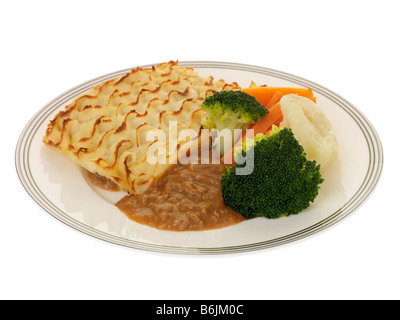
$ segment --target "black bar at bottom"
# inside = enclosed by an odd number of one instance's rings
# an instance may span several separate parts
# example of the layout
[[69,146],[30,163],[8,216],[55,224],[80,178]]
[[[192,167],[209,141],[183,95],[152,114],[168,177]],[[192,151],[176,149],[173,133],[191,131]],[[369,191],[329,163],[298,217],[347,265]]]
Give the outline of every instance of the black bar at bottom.
[[176,319],[218,319],[222,318],[229,319],[259,319],[260,314],[265,314],[265,309],[268,302],[260,300],[177,300],[140,300],[138,301],[133,301],[135,310],[135,313],[143,315],[143,319],[161,319],[165,318]]

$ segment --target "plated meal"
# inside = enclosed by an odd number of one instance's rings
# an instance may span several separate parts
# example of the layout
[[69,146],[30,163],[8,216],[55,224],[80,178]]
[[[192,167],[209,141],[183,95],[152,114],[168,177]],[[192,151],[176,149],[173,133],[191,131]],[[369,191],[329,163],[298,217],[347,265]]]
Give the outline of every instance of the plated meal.
[[359,110],[341,96],[318,84],[291,74],[258,66],[221,62],[199,61],[170,61],[112,72],[76,86],[56,97],[36,112],[23,130],[16,146],[15,161],[18,175],[23,186],[38,205],[58,220],[85,234],[122,246],[168,253],[210,254],[248,251],[285,244],[312,235],[333,225],[357,209],[369,196],[378,182],[383,164],[383,153],[379,138],[371,123]]
[[324,174],[338,157],[338,144],[329,120],[320,108],[310,88],[274,87],[253,82],[246,88],[242,88],[235,82],[229,83],[222,79],[216,81],[212,76],[202,77],[191,68],[181,66],[176,62],[171,61],[146,68],[135,68],[126,74],[97,85],[89,91],[82,94],[57,114],[49,123],[43,138],[45,144],[59,151],[83,168],[91,183],[111,191],[126,191],[126,196],[116,203],[117,207],[133,221],[160,229],[173,231],[204,230],[226,227],[256,217],[274,219],[298,213],[309,207],[317,196]]

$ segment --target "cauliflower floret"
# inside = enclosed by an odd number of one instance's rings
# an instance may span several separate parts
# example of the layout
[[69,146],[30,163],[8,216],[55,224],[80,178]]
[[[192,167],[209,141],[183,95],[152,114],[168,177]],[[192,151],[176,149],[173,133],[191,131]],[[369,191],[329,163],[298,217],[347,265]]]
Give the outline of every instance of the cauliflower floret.
[[338,145],[337,140],[334,134],[330,132],[332,125],[326,116],[318,106],[310,99],[293,94],[289,94],[282,97],[280,103],[283,116],[283,120],[281,124],[286,127],[291,128],[295,137],[303,147],[309,159],[314,160],[321,166],[321,172],[328,169],[338,157]]

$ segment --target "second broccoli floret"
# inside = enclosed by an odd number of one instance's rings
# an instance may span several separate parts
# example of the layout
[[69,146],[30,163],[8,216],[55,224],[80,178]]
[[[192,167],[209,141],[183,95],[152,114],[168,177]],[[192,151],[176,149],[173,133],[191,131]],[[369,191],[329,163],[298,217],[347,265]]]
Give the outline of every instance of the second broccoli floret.
[[314,161],[307,160],[303,147],[298,143],[290,129],[274,127],[268,135],[258,134],[254,140],[247,141],[241,149],[235,150],[236,156],[240,155],[245,156],[250,153],[254,161],[253,173],[246,175],[236,175],[236,167],[245,165],[238,164],[232,167],[227,167],[222,176],[221,183],[223,197],[226,204],[247,218],[257,217],[276,218],[296,214],[308,207],[318,194],[319,186],[323,181],[320,172],[320,166]]
[[252,124],[264,118],[269,111],[252,96],[242,91],[223,91],[214,93],[212,96],[207,97],[201,107],[208,113],[202,120],[202,126],[206,129],[216,129],[220,131],[224,129],[229,129],[233,131],[235,129],[246,129]]

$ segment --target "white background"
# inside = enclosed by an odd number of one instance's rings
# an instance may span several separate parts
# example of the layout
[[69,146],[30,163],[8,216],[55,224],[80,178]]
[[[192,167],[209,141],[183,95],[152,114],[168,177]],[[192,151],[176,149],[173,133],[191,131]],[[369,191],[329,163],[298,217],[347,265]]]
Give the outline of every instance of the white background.
[[[0,6],[1,138],[1,148],[0,293],[1,299],[398,299],[400,282],[399,268],[400,218],[398,183],[400,177],[396,150],[399,146],[399,83],[400,65],[398,1],[220,1],[79,1],[3,1]],[[114,71],[140,65],[172,60],[210,60],[252,64],[292,73],[325,86],[352,102],[374,125],[383,143],[385,158],[383,174],[377,187],[369,199],[349,217],[327,230],[300,241],[277,248],[247,253],[217,256],[187,256],[154,253],[120,247],[85,235],[63,224],[42,210],[27,194],[18,180],[14,163],[14,152],[19,135],[30,118],[51,99],[74,86],[98,76]]]

